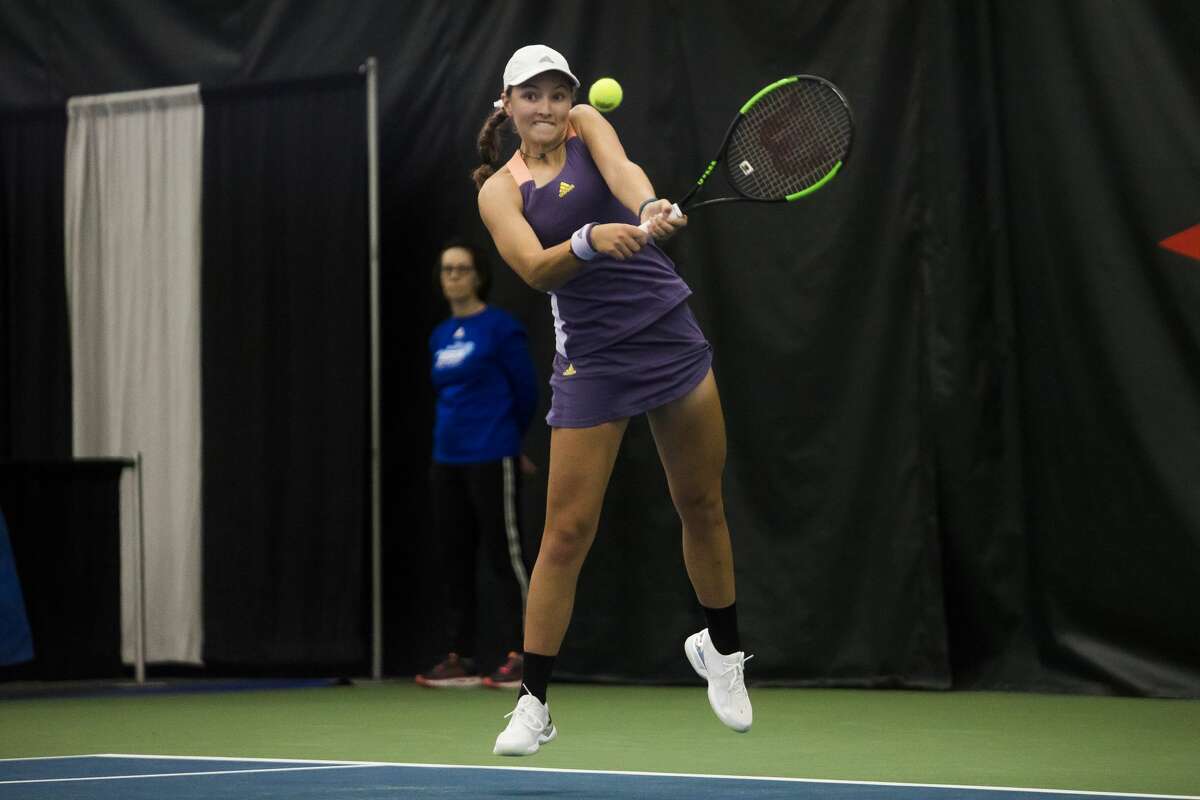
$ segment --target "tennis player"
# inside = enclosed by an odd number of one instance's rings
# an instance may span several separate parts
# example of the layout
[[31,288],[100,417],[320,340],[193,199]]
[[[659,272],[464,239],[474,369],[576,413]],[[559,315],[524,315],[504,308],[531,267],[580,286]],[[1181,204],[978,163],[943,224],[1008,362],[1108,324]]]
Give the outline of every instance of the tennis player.
[[[524,686],[493,751],[500,755],[529,755],[557,736],[547,703],[547,685],[571,616],[579,572],[596,534],[603,499],[628,418],[646,412],[683,528],[683,556],[688,574],[707,621],[707,627],[685,639],[684,652],[697,673],[707,679],[710,704],[721,722],[738,732],[750,729],[753,713],[744,682],[744,656],[738,634],[732,549],[721,495],[726,447],[723,413],[711,367],[712,351],[686,302],[691,291],[654,240],[664,241],[686,225],[686,217],[669,220],[670,200],[657,198],[645,171],[629,160],[613,127],[591,105],[573,105],[579,83],[562,54],[541,44],[518,48],[505,67],[501,95],[478,137],[483,164],[474,172],[481,215],[503,259],[533,288],[549,293],[556,337],[551,409],[546,419],[552,428],[545,529],[529,586],[524,635]],[[521,147],[497,172],[500,128],[506,121],[514,125]]]

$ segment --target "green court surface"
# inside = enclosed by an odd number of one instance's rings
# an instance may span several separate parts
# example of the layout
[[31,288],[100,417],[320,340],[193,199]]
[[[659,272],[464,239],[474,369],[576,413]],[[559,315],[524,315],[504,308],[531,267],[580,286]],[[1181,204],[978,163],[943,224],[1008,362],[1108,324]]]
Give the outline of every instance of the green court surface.
[[404,682],[364,683],[349,686],[290,690],[114,695],[58,699],[0,700],[0,758],[101,753],[113,753],[462,764],[764,776],[1188,795],[1200,795],[1200,701],[969,692],[954,693],[754,688],[755,728],[743,736],[726,730],[712,717],[702,687],[553,686],[549,702],[560,736],[531,759],[504,759],[490,755],[491,744],[514,700],[512,692],[429,690]]

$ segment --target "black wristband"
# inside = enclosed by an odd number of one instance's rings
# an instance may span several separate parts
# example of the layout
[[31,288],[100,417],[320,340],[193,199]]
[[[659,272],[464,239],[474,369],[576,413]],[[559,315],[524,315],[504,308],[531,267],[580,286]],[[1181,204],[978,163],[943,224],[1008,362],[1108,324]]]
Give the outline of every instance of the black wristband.
[[653,202],[655,202],[660,199],[656,197],[652,197],[642,202],[639,208],[638,212],[638,216],[639,222],[646,206]]

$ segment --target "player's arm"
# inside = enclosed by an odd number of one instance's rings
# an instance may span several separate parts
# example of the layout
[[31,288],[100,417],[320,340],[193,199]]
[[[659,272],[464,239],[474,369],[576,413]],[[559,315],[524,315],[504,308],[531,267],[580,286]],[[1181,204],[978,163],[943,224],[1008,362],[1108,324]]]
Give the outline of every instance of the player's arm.
[[482,220],[489,231],[501,256],[528,285],[540,291],[550,291],[564,284],[583,268],[585,263],[576,258],[571,249],[569,240],[544,250],[522,212],[522,199],[518,188],[507,171],[500,171],[487,180],[478,195],[478,204]]
[[[519,190],[507,172],[502,170],[487,180],[477,196],[480,214],[502,257],[527,284],[540,291],[550,291],[564,285],[588,263],[577,258],[568,240],[548,248],[543,247],[522,212],[522,200]],[[648,235],[631,225],[608,223],[591,228],[591,245],[596,251],[617,259],[623,259],[640,249]]]
[[[610,190],[618,200],[636,215],[645,200],[655,197],[653,186],[642,168],[629,159],[613,126],[593,106],[580,104],[570,110],[570,121],[587,148]],[[686,223],[686,216],[667,222],[671,204],[669,200],[661,199],[643,208],[641,221],[652,219],[650,233],[657,239],[667,238]]]

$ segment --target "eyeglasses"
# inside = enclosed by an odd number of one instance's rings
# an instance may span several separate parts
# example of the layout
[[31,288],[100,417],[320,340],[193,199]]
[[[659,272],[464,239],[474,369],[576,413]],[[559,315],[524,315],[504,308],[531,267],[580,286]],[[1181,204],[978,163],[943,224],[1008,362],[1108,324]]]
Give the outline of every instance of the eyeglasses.
[[446,276],[455,275],[467,275],[475,271],[474,266],[462,265],[452,265],[448,266],[442,266],[440,269],[441,274]]

